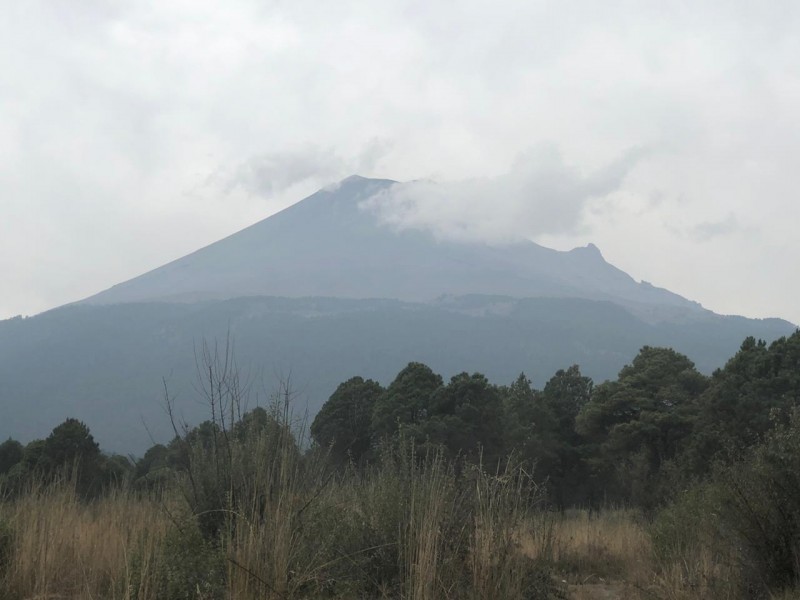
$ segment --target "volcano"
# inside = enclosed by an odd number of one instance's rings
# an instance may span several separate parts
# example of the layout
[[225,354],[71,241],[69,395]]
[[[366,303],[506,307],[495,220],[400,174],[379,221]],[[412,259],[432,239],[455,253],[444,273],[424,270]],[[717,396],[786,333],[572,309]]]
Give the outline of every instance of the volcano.
[[230,339],[250,390],[249,406],[266,402],[278,383],[289,376],[298,396],[298,411],[312,417],[340,383],[357,374],[387,384],[409,361],[423,362],[447,378],[463,371],[479,371],[496,383],[510,383],[523,371],[539,387],[559,369],[575,364],[596,381],[612,378],[644,345],[670,347],[687,355],[706,374],[724,365],[748,335],[770,341],[794,331],[794,325],[779,319],[753,319],[718,315],[672,292],[636,280],[607,262],[593,244],[562,253],[527,241],[492,245],[439,239],[431,231],[395,227],[382,220],[382,203],[405,184],[392,181],[349,177],[252,226],[186,256],[78,302],[31,317],[0,321],[0,440],[11,436],[24,442],[45,436],[68,416],[84,420],[103,449],[127,453],[141,452],[155,441],[165,442],[173,433],[163,408],[165,387],[180,420],[194,424],[210,417],[198,386],[197,348]]
[[565,252],[549,249],[529,241],[495,245],[439,240],[429,231],[394,228],[381,222],[376,206],[387,191],[405,185],[389,180],[352,176],[303,200],[294,205],[239,232],[177,260],[84,300],[90,304],[114,304],[136,302],[189,302],[227,299],[244,296],[325,297],[360,299],[383,298],[415,302],[431,302],[444,296],[495,295],[522,298],[576,298],[611,301],[645,316],[667,319],[702,311],[700,305],[668,291],[637,281],[604,260],[598,248],[592,244]]

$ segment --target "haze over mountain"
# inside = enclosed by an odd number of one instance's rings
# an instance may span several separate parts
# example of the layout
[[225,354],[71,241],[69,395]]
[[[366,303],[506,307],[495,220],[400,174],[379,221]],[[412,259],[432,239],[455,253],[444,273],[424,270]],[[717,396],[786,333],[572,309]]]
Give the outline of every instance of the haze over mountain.
[[167,440],[172,432],[163,410],[164,379],[182,417],[193,424],[208,417],[207,406],[198,401],[196,351],[203,341],[234,339],[238,361],[253,382],[251,402],[264,403],[280,377],[290,375],[299,395],[297,408],[313,416],[339,383],[357,374],[386,383],[410,361],[424,362],[447,378],[461,371],[480,371],[497,383],[510,383],[522,370],[540,387],[557,369],[579,364],[583,372],[598,381],[613,377],[644,345],[669,346],[689,356],[704,373],[722,366],[748,335],[769,340],[791,333],[795,326],[783,320],[719,316],[676,294],[635,280],[607,262],[593,245],[562,253],[525,241],[499,245],[439,239],[429,231],[397,228],[385,223],[380,209],[400,183],[352,176],[236,234],[80,302],[31,317],[0,321],[0,397],[9,408],[0,420],[0,439],[11,436],[24,441],[44,436],[67,416],[85,420],[104,449],[138,453],[153,442]]

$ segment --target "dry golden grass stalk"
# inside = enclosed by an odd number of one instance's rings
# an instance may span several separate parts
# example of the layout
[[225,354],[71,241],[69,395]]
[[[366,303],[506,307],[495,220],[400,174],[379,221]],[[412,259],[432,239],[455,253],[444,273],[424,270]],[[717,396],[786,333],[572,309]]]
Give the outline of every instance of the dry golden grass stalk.
[[[146,572],[155,556],[169,526],[168,520],[156,501],[138,498],[124,489],[113,491],[103,498],[91,503],[80,502],[70,481],[46,486],[33,484],[24,496],[9,504],[0,505],[0,516],[8,525],[13,533],[8,562],[4,571],[1,588],[9,598],[129,598],[133,594],[130,566],[134,554],[140,561],[141,568]],[[145,576],[142,580],[142,589],[136,590],[136,597],[142,600],[153,598],[148,592]]]

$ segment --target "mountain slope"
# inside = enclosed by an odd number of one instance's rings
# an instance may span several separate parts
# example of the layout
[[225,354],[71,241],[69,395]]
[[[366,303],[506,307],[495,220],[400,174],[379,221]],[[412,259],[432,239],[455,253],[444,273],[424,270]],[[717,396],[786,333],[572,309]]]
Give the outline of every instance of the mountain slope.
[[424,362],[447,378],[462,371],[480,371],[497,383],[511,383],[522,370],[540,387],[559,369],[578,363],[584,373],[599,381],[614,377],[644,344],[670,346],[690,356],[705,373],[722,366],[748,334],[771,340],[794,331],[786,321],[717,317],[693,323],[646,323],[623,308],[607,301],[470,296],[449,298],[433,305],[386,300],[300,299],[254,297],[191,303],[133,303],[97,306],[71,305],[33,317],[0,321],[0,440],[11,436],[24,441],[43,436],[69,416],[85,420],[104,449],[139,453],[151,444],[150,433],[158,441],[168,440],[172,433],[163,406],[164,378],[183,418],[196,424],[210,415],[197,392],[195,352],[203,340],[224,342],[229,332],[245,379],[252,381],[252,402],[266,403],[279,378],[291,375],[300,414],[307,409],[311,418],[340,383],[357,374],[387,384],[410,361]]
[[388,180],[374,180],[353,176],[333,188],[320,191],[281,212],[203,249],[84,300],[91,305],[147,301],[187,302],[255,295],[292,297],[389,298],[410,301],[430,301],[442,295],[497,294],[518,297],[571,297],[612,301],[644,313],[661,313],[670,319],[676,314],[705,312],[698,305],[668,291],[638,282],[605,261],[594,245],[562,253],[530,242],[497,246],[436,240],[429,232],[408,230],[398,231],[381,224],[374,213],[362,207],[365,200],[398,183]]
[[597,382],[614,376],[644,345],[669,346],[689,356],[705,373],[722,366],[748,335],[769,340],[792,333],[794,326],[780,319],[757,320],[717,315],[673,293],[637,281],[605,261],[593,245],[563,253],[528,242],[500,246],[442,241],[425,231],[395,230],[381,224],[374,213],[363,209],[364,201],[399,183],[352,177],[236,234],[80,302],[32,317],[0,321],[0,440],[10,436],[26,441],[45,435],[68,416],[85,420],[104,449],[138,453],[155,441],[166,441],[172,433],[162,405],[165,379],[181,416],[193,424],[208,417],[207,408],[197,399],[195,352],[203,341],[234,339],[239,364],[252,378],[253,402],[264,403],[280,377],[290,374],[299,396],[297,408],[312,417],[340,382],[358,374],[387,384],[409,361],[422,361],[447,378],[462,371],[480,371],[497,383],[509,383],[523,370],[540,387],[557,369],[576,364]]

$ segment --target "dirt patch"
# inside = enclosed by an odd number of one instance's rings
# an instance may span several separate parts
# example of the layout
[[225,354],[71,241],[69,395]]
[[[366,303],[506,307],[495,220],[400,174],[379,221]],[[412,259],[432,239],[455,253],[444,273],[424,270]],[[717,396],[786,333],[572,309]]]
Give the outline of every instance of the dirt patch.
[[572,600],[634,600],[640,598],[635,589],[623,583],[612,583],[596,583],[578,584],[568,585],[569,598]]

